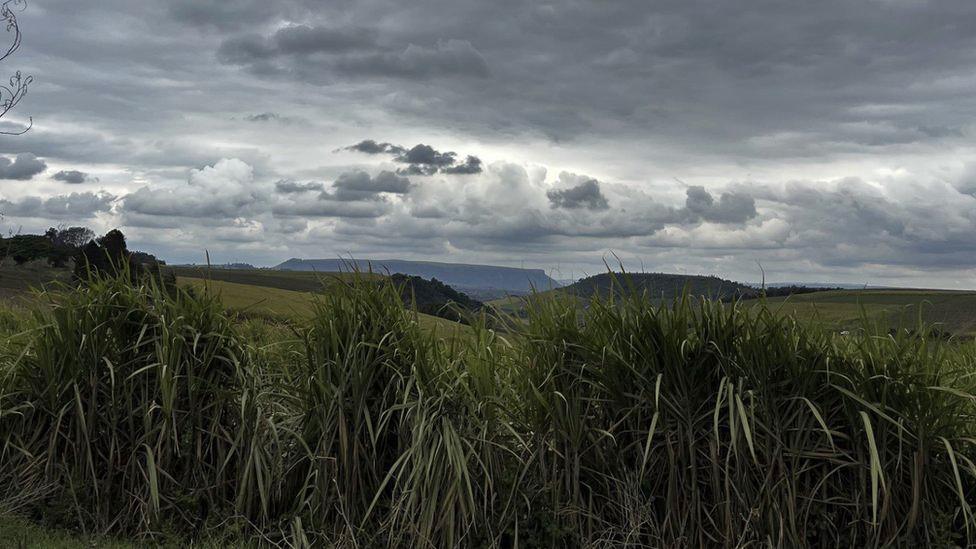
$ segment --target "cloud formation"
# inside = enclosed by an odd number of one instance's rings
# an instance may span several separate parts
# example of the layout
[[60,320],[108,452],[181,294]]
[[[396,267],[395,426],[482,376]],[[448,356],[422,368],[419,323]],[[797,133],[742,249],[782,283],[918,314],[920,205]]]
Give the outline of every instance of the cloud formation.
[[706,221],[721,223],[742,223],[751,219],[757,215],[754,199],[746,193],[726,192],[721,194],[718,203],[703,186],[692,186],[687,189],[686,208],[693,218],[699,218]]
[[88,174],[84,172],[76,170],[60,170],[52,176],[52,179],[70,184],[81,184],[92,180],[97,181],[97,178],[93,178]]
[[317,191],[321,192],[324,188],[323,184],[319,182],[298,182],[290,180],[280,180],[275,183],[275,189],[278,193],[287,194],[303,193],[308,192]]
[[28,153],[17,154],[13,160],[0,156],[0,179],[17,180],[30,180],[36,175],[44,171],[47,167],[46,163],[32,154]]
[[90,218],[101,212],[108,212],[111,208],[116,197],[106,192],[83,192],[64,195],[57,195],[46,198],[31,196],[15,201],[0,199],[0,211],[4,216],[19,217],[42,217],[59,221],[83,219]]
[[450,151],[441,152],[431,146],[422,143],[409,148],[385,142],[378,142],[371,139],[367,139],[342,149],[373,155],[385,154],[391,155],[393,160],[398,163],[407,164],[407,166],[397,170],[402,175],[415,175],[430,176],[438,173],[455,174],[476,174],[482,172],[482,162],[480,158],[468,155],[463,163],[457,163],[457,153]]
[[[971,2],[892,0],[761,3],[747,1],[506,3],[453,0],[318,2],[310,0],[207,0],[47,1],[24,12],[25,44],[17,58],[44,81],[26,100],[37,123],[29,133],[3,142],[0,190],[8,210],[38,217],[4,216],[9,229],[44,230],[62,208],[38,206],[64,190],[42,174],[46,166],[85,166],[118,200],[88,219],[101,230],[123,223],[134,244],[176,261],[199,260],[201,248],[262,264],[293,256],[330,256],[340,252],[599,270],[609,249],[663,270],[755,277],[755,262],[782,276],[976,288],[972,243],[976,203],[972,115],[976,8]],[[382,170],[410,180],[408,192],[376,191]],[[66,32],[62,29],[99,29],[112,18],[111,44],[102,33]],[[384,141],[361,141],[347,154],[326,155],[365,136],[382,136]],[[425,162],[407,161],[417,144],[431,144]],[[370,187],[348,184],[356,172],[368,173]],[[235,161],[250,169],[232,176]],[[19,127],[15,118],[0,129]]]
[[235,35],[224,39],[217,50],[217,58],[221,63],[248,67],[258,73],[286,73],[304,79],[319,79],[331,72],[354,76],[413,79],[424,79],[438,77],[487,77],[489,73],[487,61],[469,41],[457,39],[437,40],[433,45],[421,45],[409,42],[399,47],[382,42],[376,29],[368,27],[293,24],[282,27],[267,35],[251,33]]
[[332,192],[323,192],[323,198],[344,202],[362,200],[376,200],[381,198],[381,193],[406,194],[412,186],[408,178],[401,176],[389,171],[382,171],[373,178],[366,171],[356,171],[341,174],[332,185]]
[[222,159],[213,165],[192,171],[184,184],[168,185],[164,187],[144,186],[127,195],[123,199],[125,212],[145,216],[171,219],[175,218],[232,219],[248,215],[263,208],[269,194],[264,186],[255,182],[252,167],[238,159]]
[[546,194],[553,208],[577,209],[580,208],[585,208],[593,210],[603,210],[609,207],[606,197],[602,193],[598,182],[594,179],[588,179],[575,186],[564,189],[554,189],[546,192]]

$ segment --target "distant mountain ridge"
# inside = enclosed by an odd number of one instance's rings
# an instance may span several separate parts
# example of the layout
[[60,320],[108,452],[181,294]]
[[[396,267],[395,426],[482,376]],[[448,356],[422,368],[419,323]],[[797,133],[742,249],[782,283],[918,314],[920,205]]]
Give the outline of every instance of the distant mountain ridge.
[[346,272],[356,269],[365,271],[371,268],[373,272],[410,275],[429,279],[434,278],[455,288],[462,289],[500,290],[525,293],[533,289],[544,291],[561,286],[541,269],[529,269],[484,265],[401,260],[393,259],[306,259],[292,258],[274,267],[275,270],[333,272]]

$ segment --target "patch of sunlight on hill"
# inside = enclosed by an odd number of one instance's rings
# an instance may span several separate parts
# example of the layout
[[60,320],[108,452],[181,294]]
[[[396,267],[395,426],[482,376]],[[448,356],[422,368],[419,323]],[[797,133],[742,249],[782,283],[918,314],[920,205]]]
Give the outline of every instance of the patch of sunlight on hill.
[[[246,315],[280,317],[295,320],[306,318],[312,313],[314,296],[311,292],[281,289],[273,287],[244,284],[226,281],[187,277],[178,277],[178,283],[202,290],[207,289],[218,294],[226,307],[232,311]],[[433,330],[443,336],[452,336],[471,330],[467,326],[434,316],[418,313],[418,320],[421,326]]]

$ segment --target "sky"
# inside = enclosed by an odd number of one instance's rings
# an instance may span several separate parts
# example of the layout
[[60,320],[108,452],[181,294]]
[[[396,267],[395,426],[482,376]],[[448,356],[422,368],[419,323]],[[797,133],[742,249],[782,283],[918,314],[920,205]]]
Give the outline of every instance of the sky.
[[33,116],[33,128],[23,136],[0,136],[0,227],[5,232],[35,232],[60,224],[123,229],[131,245],[173,263],[213,261],[273,265],[291,257],[417,259],[543,268],[560,280],[598,273],[621,262],[627,270],[712,274],[743,281],[805,281],[976,289],[976,3],[969,0],[659,0],[525,2],[509,0],[280,0],[32,0],[19,14],[23,47],[0,65],[0,76],[22,71],[35,77],[26,98],[0,122],[0,129],[13,130]]

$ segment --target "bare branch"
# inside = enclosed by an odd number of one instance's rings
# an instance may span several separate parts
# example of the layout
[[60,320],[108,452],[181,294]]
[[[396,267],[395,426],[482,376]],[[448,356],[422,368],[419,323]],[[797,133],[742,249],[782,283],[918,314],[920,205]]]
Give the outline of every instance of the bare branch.
[[[3,0],[0,4],[0,24],[5,24],[7,33],[12,33],[13,38],[7,50],[0,55],[0,61],[4,60],[14,53],[21,45],[22,36],[15,13],[26,8],[26,0]],[[9,79],[7,85],[0,85],[0,120],[26,96],[28,87],[33,81],[33,77],[29,75],[25,76],[18,70]],[[8,131],[0,131],[0,135],[22,135],[32,128],[33,121],[31,116],[27,125],[22,130]]]

